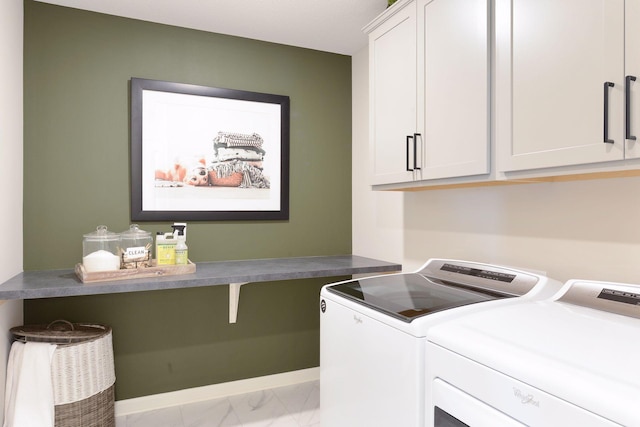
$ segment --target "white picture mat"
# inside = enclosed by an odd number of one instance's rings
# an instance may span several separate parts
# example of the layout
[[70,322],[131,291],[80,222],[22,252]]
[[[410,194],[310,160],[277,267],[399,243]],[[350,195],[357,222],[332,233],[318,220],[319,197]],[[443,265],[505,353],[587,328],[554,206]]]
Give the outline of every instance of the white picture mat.
[[[277,104],[148,90],[142,90],[142,207],[145,211],[280,211],[281,167],[281,106]],[[164,188],[155,186],[155,169],[170,169],[175,163],[194,164],[202,157],[208,165],[213,157],[213,140],[219,132],[229,132],[247,134],[257,133],[263,138],[265,154],[263,163],[265,176],[270,180],[270,189],[215,187],[195,187],[189,186]]]

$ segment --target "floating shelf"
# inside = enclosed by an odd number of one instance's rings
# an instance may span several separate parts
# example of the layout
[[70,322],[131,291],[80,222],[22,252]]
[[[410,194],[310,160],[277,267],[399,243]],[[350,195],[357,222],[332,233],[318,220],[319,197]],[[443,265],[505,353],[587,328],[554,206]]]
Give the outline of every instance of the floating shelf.
[[0,300],[49,298],[159,290],[222,285],[230,285],[229,305],[230,323],[235,323],[241,285],[245,283],[342,276],[358,274],[396,272],[401,271],[402,265],[354,255],[342,255],[340,256],[323,256],[208,262],[197,263],[197,271],[192,274],[100,282],[83,284],[76,275],[73,269],[63,270],[29,271],[18,274],[0,285]]

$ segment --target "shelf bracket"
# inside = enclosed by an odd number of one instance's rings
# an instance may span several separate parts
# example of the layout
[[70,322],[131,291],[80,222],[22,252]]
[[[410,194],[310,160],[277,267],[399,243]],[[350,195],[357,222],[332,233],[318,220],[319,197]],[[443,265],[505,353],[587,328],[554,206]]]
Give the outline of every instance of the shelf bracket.
[[237,315],[239,302],[240,290],[242,285],[249,283],[250,282],[241,282],[237,283],[229,283],[229,324],[235,324],[237,320]]

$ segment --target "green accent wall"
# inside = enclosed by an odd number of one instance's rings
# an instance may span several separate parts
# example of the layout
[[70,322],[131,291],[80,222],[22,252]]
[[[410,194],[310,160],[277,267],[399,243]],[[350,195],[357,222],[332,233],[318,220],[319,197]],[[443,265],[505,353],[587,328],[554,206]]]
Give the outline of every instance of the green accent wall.
[[[129,78],[138,77],[290,96],[291,106],[290,149],[290,220],[282,221],[191,222],[188,226],[189,258],[195,262],[222,260],[346,254],[351,253],[351,57],[94,13],[25,0],[24,93],[24,270],[70,269],[82,258],[82,236],[104,223],[113,231],[124,231],[130,224],[130,193]],[[98,322],[113,326],[117,400],[318,366],[319,357],[318,291],[323,284],[340,278],[249,284],[242,287],[237,324],[228,325],[228,290],[227,286],[25,301],[25,323],[44,323],[61,317],[76,322]],[[170,223],[142,222],[140,228],[152,232],[168,230]]]

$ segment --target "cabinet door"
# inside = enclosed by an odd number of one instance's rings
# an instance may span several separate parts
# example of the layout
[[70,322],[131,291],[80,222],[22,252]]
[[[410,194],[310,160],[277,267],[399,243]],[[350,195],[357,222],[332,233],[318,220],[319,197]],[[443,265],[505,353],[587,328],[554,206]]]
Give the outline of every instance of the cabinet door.
[[414,146],[413,135],[416,131],[416,13],[415,4],[412,3],[401,9],[369,34],[370,88],[370,131],[372,171],[372,184],[384,184],[406,182],[414,179],[414,172],[407,170],[407,162],[410,169],[414,169]]
[[424,154],[421,178],[428,179],[467,176],[489,172],[489,16],[488,0],[418,0],[418,132],[424,137]]
[[499,152],[499,171],[512,171],[592,163],[622,159],[624,155],[623,112],[624,76],[624,0],[496,0],[496,139]]
[[625,125],[625,137],[626,141],[625,154],[625,158],[640,158],[640,0],[625,0],[625,85],[628,85],[627,94],[629,99],[625,99],[626,106]]

